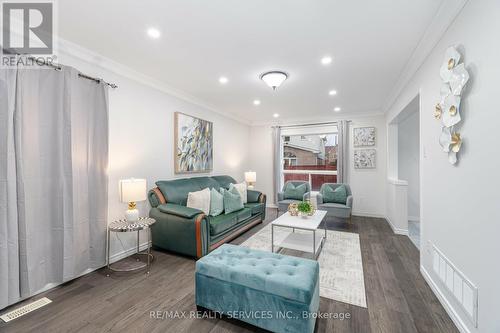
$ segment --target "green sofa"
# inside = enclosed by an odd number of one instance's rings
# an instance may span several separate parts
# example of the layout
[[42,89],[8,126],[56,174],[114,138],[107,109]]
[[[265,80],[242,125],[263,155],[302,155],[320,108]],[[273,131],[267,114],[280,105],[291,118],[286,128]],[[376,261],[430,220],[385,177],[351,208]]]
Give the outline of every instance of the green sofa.
[[248,202],[242,210],[228,214],[223,213],[215,217],[206,215],[201,211],[197,209],[186,207],[188,193],[201,190],[205,188],[214,188],[218,190],[222,188],[228,189],[231,183],[237,183],[231,176],[213,176],[211,177],[197,177],[156,182],[156,187],[149,191],[148,198],[152,208],[149,215],[157,221],[152,227],[152,239],[153,247],[170,251],[198,258],[202,257],[223,244],[233,239],[265,219],[266,196],[259,191],[247,190]]

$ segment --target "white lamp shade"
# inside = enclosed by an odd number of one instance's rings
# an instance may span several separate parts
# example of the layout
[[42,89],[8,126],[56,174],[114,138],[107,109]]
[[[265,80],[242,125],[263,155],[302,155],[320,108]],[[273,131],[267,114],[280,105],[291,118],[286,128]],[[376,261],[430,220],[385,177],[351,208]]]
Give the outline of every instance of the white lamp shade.
[[128,203],[133,202],[137,202],[146,200],[147,196],[147,184],[146,179],[136,179],[132,178],[130,179],[120,180],[119,185],[119,189],[120,201]]
[[245,173],[245,181],[248,183],[255,183],[256,181],[256,172],[250,171],[246,172]]

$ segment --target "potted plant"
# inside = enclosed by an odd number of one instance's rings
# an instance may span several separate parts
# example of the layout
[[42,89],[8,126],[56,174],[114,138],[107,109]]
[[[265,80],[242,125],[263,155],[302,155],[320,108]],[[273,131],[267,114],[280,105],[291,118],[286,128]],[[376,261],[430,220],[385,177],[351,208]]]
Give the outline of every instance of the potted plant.
[[314,208],[312,204],[308,201],[303,201],[299,203],[298,202],[297,209],[298,211],[303,218],[307,218],[307,216],[310,216],[314,214]]

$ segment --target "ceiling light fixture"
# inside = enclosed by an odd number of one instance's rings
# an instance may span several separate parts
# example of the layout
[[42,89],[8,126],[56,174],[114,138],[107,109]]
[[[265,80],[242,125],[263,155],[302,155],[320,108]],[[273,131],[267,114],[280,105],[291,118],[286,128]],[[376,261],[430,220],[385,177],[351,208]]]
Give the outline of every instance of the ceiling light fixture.
[[334,111],[337,112],[341,111],[341,108],[340,107],[336,107],[335,106]]
[[286,73],[282,71],[270,71],[264,73],[260,75],[260,79],[266,83],[267,85],[275,90],[287,79],[289,75]]
[[221,84],[225,84],[228,83],[228,78],[224,77],[220,77],[219,79],[219,83]]
[[147,32],[148,36],[154,39],[158,39],[159,38],[161,34],[159,30],[155,28],[152,27],[147,30]]
[[255,100],[254,99],[253,104],[257,106],[261,104],[261,101],[259,100]]
[[328,94],[332,96],[337,95],[337,91],[335,90],[330,90],[329,92],[330,93]]
[[327,65],[331,63],[332,62],[332,58],[330,56],[326,56],[321,59],[321,63],[324,65]]
[[279,116],[279,114],[278,113],[274,113],[273,116],[274,118],[278,118]]

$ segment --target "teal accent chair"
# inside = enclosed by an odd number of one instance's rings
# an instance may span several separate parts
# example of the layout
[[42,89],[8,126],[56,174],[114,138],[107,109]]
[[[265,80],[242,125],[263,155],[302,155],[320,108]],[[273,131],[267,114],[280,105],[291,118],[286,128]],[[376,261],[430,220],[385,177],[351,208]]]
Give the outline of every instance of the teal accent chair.
[[[327,216],[348,219],[348,222],[351,223],[353,200],[352,192],[350,187],[348,184],[334,183],[324,183],[321,187],[319,192],[317,195],[317,209],[327,211]],[[347,199],[345,204],[329,202],[324,202],[323,194],[326,187],[329,187],[333,190],[342,185],[345,186],[347,194]]]
[[[286,181],[281,191],[277,193],[277,197],[278,215],[280,211],[281,212],[285,212],[288,210],[288,206],[292,203],[298,203],[304,200],[308,199],[308,194],[310,191],[310,186],[309,182],[305,181],[297,181],[291,180],[293,181]],[[290,199],[285,197],[285,190],[288,183],[292,183],[294,186],[298,186],[304,184],[306,185],[306,191],[304,195],[302,200],[294,199]]]
[[152,243],[154,248],[166,250],[193,257],[200,258],[221,245],[235,238],[252,227],[260,223],[265,219],[266,209],[266,196],[261,191],[247,190],[248,201],[241,210],[216,216],[206,216],[202,211],[186,206],[189,192],[199,191],[205,188],[228,189],[231,183],[237,183],[231,176],[213,176],[211,177],[197,177],[155,182],[157,186],[148,192],[148,198],[151,205],[149,216],[157,220],[152,227]]

